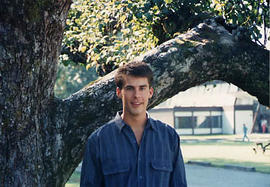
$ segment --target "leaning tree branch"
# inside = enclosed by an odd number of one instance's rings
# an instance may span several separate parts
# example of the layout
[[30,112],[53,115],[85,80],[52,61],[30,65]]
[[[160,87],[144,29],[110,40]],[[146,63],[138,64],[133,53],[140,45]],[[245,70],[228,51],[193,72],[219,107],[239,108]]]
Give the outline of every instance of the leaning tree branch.
[[[234,84],[252,95],[256,96],[261,103],[269,106],[269,84],[268,75],[269,71],[268,56],[268,51],[248,40],[236,31],[232,34],[226,30],[223,26],[217,23],[215,19],[209,19],[184,34],[180,35],[174,39],[168,41],[140,57],[138,57],[150,65],[153,70],[155,82],[154,81],[155,93],[148,106],[151,108],[171,97],[179,92],[211,80],[222,80]],[[115,87],[113,79],[114,71],[103,78],[88,86],[66,99],[56,107],[55,120],[65,120],[65,130],[63,134],[64,144],[65,148],[62,153],[64,158],[72,158],[67,160],[69,164],[62,162],[62,169],[72,172],[81,159],[84,145],[89,135],[97,128],[113,117],[118,110],[121,109],[121,104],[115,93]]]

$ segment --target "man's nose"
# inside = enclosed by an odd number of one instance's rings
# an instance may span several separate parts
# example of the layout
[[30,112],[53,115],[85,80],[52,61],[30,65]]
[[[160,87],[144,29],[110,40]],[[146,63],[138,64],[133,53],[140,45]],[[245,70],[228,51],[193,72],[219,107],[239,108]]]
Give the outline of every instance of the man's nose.
[[141,96],[140,90],[139,89],[135,89],[134,94],[134,95],[136,98]]

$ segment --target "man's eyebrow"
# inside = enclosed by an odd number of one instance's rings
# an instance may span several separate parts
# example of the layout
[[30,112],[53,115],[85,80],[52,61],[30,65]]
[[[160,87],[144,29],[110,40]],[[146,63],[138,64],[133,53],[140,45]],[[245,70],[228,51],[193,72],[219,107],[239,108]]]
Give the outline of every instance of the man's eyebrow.
[[145,85],[140,85],[140,87],[147,87],[146,83]]
[[[132,85],[126,85],[125,88],[127,87],[132,88],[136,87]],[[147,87],[147,84],[143,84],[145,85],[139,85],[139,87]]]
[[134,86],[130,85],[126,85],[125,88],[134,88]]

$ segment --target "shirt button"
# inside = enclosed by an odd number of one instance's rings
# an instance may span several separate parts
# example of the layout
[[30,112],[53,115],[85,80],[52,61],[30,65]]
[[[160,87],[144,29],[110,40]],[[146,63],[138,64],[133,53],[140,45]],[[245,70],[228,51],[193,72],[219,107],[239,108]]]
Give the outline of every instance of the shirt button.
[[142,180],[143,177],[141,176],[138,177]]

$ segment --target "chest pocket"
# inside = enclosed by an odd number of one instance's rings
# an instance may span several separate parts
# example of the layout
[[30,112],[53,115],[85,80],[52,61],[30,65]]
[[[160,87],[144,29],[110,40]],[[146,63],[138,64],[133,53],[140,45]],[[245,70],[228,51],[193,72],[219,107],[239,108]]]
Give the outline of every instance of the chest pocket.
[[105,160],[103,163],[102,168],[104,176],[105,175],[111,175],[125,173],[129,171],[130,169],[130,165],[128,161],[116,160]]
[[172,163],[170,161],[164,160],[153,160],[152,162],[151,160],[151,165],[154,170],[158,171],[171,172],[173,170]]

